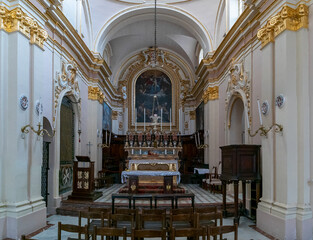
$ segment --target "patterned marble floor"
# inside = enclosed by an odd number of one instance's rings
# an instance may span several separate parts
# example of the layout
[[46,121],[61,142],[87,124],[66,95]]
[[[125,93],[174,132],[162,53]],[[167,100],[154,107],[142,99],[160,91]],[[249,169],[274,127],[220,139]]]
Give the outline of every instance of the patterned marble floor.
[[[195,195],[195,204],[208,204],[221,203],[222,201],[222,195],[220,194],[213,194],[208,191],[203,189],[196,184],[180,184],[179,186],[183,188],[185,188],[186,193],[194,193]],[[96,202],[111,203],[111,197],[112,193],[118,193],[119,189],[125,186],[125,184],[114,184],[114,185],[108,188],[99,190],[102,191],[103,195],[102,197],[96,200]],[[118,198],[115,202],[116,205],[126,205],[128,204],[127,200],[119,199]],[[181,199],[178,204],[181,205],[190,205],[190,200],[188,199]],[[136,200],[136,205],[147,205],[149,204],[148,200],[138,200],[137,202]],[[159,201],[158,204],[162,206],[168,205],[171,203],[168,201]],[[228,195],[226,199],[227,203],[232,203],[233,201],[233,197],[229,196]]]

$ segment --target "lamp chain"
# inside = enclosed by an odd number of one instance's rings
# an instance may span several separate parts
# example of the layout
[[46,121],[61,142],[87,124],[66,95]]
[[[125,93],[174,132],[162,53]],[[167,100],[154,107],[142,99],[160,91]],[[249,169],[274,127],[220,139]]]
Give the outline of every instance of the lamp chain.
[[155,0],[154,18],[154,64],[156,65],[157,56],[156,52],[157,42],[157,0]]

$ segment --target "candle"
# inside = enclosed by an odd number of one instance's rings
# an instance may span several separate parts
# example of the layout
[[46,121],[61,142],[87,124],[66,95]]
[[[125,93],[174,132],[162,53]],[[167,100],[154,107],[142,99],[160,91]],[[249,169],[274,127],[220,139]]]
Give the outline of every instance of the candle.
[[137,133],[137,109],[135,109],[135,130]]
[[172,123],[171,118],[172,112],[170,107],[170,133],[172,130]]
[[162,122],[163,118],[162,120],[163,116],[163,108],[161,108],[161,133],[162,131]]
[[246,116],[247,126],[249,130],[250,128],[249,123],[249,119],[248,114],[246,109],[245,114],[246,112]]
[[198,131],[198,144],[201,145],[200,139],[200,135]]
[[196,147],[198,147],[197,139],[196,132],[195,134],[195,139]]
[[111,131],[109,137],[109,141],[108,145],[110,146],[111,138]]
[[259,99],[257,99],[258,109],[259,113],[260,125],[262,126],[263,125],[262,118],[261,109]]
[[146,121],[146,111],[144,107],[144,133],[146,129],[145,123]]
[[41,96],[39,99],[39,107],[38,111],[39,119],[39,125],[41,123],[42,113],[41,108],[42,110]]

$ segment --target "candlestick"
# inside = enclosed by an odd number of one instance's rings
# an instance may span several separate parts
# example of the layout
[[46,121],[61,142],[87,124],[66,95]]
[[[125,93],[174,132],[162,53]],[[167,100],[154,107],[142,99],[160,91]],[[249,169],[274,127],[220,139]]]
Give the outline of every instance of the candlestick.
[[163,108],[161,108],[161,131],[162,133],[162,128],[163,114]]
[[263,123],[262,120],[261,109],[259,99],[257,99],[258,108],[259,114],[260,124],[262,127]]
[[246,115],[247,126],[249,130],[250,129],[249,120],[248,114],[246,109],[245,113]]
[[198,131],[198,144],[201,145],[200,139],[200,135]]
[[146,111],[144,107],[144,133],[146,129],[145,123],[146,121]]
[[172,112],[170,107],[170,133],[172,130],[172,122],[171,118]]

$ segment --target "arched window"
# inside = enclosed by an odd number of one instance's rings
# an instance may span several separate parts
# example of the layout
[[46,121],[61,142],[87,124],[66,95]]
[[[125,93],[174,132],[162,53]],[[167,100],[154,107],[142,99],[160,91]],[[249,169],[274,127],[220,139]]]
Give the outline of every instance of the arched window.
[[199,65],[200,63],[204,57],[203,54],[203,49],[201,49],[199,53],[198,60]]

